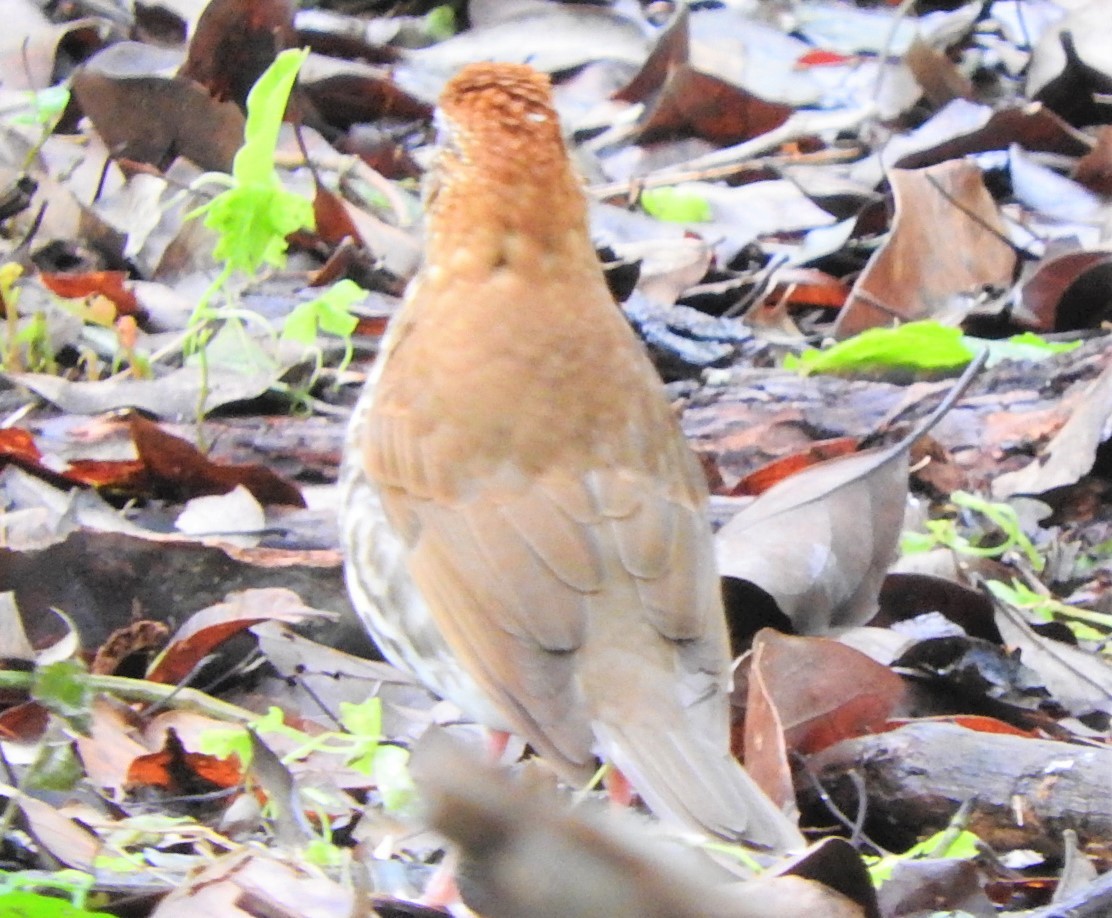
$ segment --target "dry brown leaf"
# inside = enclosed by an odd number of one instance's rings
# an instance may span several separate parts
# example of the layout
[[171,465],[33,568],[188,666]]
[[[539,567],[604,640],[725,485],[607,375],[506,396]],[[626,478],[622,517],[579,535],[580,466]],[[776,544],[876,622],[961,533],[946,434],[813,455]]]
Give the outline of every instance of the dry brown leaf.
[[810,754],[844,739],[882,730],[904,693],[903,680],[889,669],[849,646],[828,638],[786,636],[766,628],[757,635],[750,672],[759,671],[774,704],[789,749]]
[[1018,494],[1040,494],[1057,487],[1075,483],[1093,467],[1097,448],[1105,439],[1109,418],[1112,414],[1112,365],[1103,371],[1099,377],[1088,385],[1084,393],[1076,402],[1067,420],[1039,456],[1024,468],[999,476],[992,484],[993,498],[1000,500]]
[[298,622],[310,618],[328,617],[329,613],[306,606],[293,591],[280,588],[258,588],[229,594],[226,601],[196,612],[181,627],[169,643],[165,652],[146,677],[151,681],[175,684],[185,677],[214,648],[235,634],[264,621]]
[[1021,649],[1023,663],[1035,671],[1055,700],[1079,715],[1095,711],[1112,712],[1112,667],[1104,656],[1041,635],[1034,630],[1020,612],[999,600],[994,600],[995,621],[1007,647]]
[[298,41],[293,25],[295,5],[291,0],[210,0],[194,28],[187,60],[178,74],[202,84],[214,98],[220,101],[232,101],[244,108],[251,87],[280,51],[292,46]]
[[151,918],[197,918],[199,914],[218,915],[222,918],[256,918],[260,915],[307,916],[311,915],[347,918],[367,914],[364,909],[358,908],[354,891],[329,878],[323,871],[306,862],[304,857],[280,858],[257,849],[245,849],[221,857],[200,873],[192,876],[171,892],[151,913]]
[[66,866],[89,873],[95,872],[95,862],[102,850],[102,843],[89,829],[65,815],[56,806],[20,793],[16,800],[26,820],[28,828],[37,842],[55,858]]
[[160,167],[168,166],[176,156],[183,156],[205,170],[230,171],[235,152],[243,143],[244,115],[235,104],[214,100],[204,88],[185,78],[168,75],[178,59],[174,53],[133,42],[120,42],[95,55],[73,78],[74,97],[114,155]]
[[835,327],[836,337],[849,337],[871,327],[890,325],[894,318],[909,320],[937,317],[954,308],[957,298],[976,295],[986,286],[1007,287],[1011,282],[1016,256],[1005,235],[997,206],[983,184],[980,168],[966,161],[953,161],[919,171],[892,170],[888,173],[895,197],[895,215],[889,239],[872,258],[857,281]]
[[864,451],[811,466],[777,483],[737,514],[715,536],[719,571],[724,577],[747,581],[770,595],[798,633],[820,634],[867,622],[876,613],[880,588],[888,568],[896,556],[908,490],[908,455],[911,445],[931,428],[959,396],[985,359],[982,351],[936,410],[908,436],[891,446]]

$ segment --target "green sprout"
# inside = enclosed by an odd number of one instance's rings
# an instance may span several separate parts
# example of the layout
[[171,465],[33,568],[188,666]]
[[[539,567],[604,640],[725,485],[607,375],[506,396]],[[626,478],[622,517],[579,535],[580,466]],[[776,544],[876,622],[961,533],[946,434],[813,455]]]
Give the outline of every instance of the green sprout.
[[960,329],[942,325],[934,320],[922,320],[888,328],[872,328],[822,350],[809,348],[798,354],[785,356],[784,367],[808,375],[812,373],[871,373],[880,371],[941,372],[955,371],[967,365],[975,354],[983,350],[988,352],[987,366],[992,366],[1003,360],[1037,361],[1078,348],[1080,341],[1050,342],[1029,331],[1003,340],[986,340],[962,335]]
[[424,32],[435,42],[442,41],[455,35],[458,29],[455,12],[451,5],[445,4],[432,8],[424,17]]
[[[239,291],[225,290],[233,277],[240,276],[241,284],[252,278],[265,263],[277,267],[285,266],[288,234],[315,225],[311,201],[284,189],[273,164],[279,132],[295,79],[309,51],[305,50],[284,50],[260,77],[248,94],[244,144],[235,155],[231,177],[207,175],[229,186],[208,203],[188,214],[189,218],[204,217],[205,225],[219,234],[213,255],[224,267],[194,308],[184,348],[186,354],[196,354],[203,372],[197,417],[203,417],[208,395],[208,355],[205,349],[215,334],[214,324],[221,321],[242,339],[246,338],[243,321],[256,321],[269,331],[269,324],[261,316],[236,306]],[[211,305],[214,298],[223,293],[225,305],[218,310]]]
[[1013,579],[1011,585],[995,580],[988,580],[985,585],[996,598],[1012,607],[1026,611],[1036,618],[1044,622],[1062,621],[1078,639],[1099,643],[1107,641],[1112,630],[1112,614],[1102,613],[1073,606],[1054,597],[1043,594]]
[[0,368],[10,372],[18,372],[25,369],[43,372],[53,372],[56,367],[46,316],[40,311],[26,316],[21,328],[19,309],[20,289],[17,284],[23,272],[22,267],[13,261],[0,265],[0,307],[4,314],[3,345],[0,351]]
[[950,519],[927,520],[925,533],[905,532],[900,544],[904,554],[911,554],[925,552],[942,546],[965,556],[985,558],[998,558],[1012,550],[1019,550],[1034,570],[1041,571],[1044,566],[1044,560],[1023,530],[1015,509],[1007,504],[991,502],[968,492],[956,491],[951,496],[951,502],[955,505],[983,516],[995,526],[1004,537],[998,544],[988,546],[973,542],[958,531],[956,520]]
[[[281,710],[275,706],[249,726],[260,737],[282,737],[294,744],[294,748],[281,757],[285,764],[303,759],[311,753],[333,754],[341,759],[345,766],[373,778],[387,808],[394,811],[404,810],[415,800],[415,791],[407,770],[408,752],[398,746],[382,742],[382,711],[380,698],[370,698],[360,704],[341,703],[339,718],[345,732],[331,731],[312,736],[286,724]],[[246,768],[251,759],[251,742],[246,727],[208,729],[201,737],[200,751],[222,758],[235,754]]]
[[235,155],[230,187],[207,204],[192,212],[189,217],[204,216],[206,225],[220,236],[213,255],[225,263],[225,273],[217,283],[221,285],[234,270],[251,276],[265,263],[278,267],[284,266],[288,234],[314,225],[312,205],[307,199],[285,190],[275,170],[274,159],[282,119],[297,75],[308,54],[308,50],[289,50],[281,53],[256,82],[248,96],[244,144]]
[[[367,292],[349,279],[344,279],[333,285],[320,296],[310,301],[298,305],[285,320],[281,338],[312,346],[321,331],[344,339],[345,353],[336,372],[341,373],[349,364],[353,355],[352,335],[358,323],[357,318],[350,311],[351,306],[365,298]],[[315,377],[321,370],[319,348]]]
[[902,854],[891,854],[880,857],[865,857],[870,876],[875,886],[879,887],[890,879],[896,866],[901,862],[919,859],[950,859],[971,860],[979,854],[980,839],[970,831],[949,827],[917,844]]

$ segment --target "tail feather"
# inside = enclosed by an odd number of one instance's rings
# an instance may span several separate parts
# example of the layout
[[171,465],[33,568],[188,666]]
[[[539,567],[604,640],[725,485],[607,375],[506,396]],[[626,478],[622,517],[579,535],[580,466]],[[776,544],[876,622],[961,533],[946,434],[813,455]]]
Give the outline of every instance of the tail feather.
[[780,851],[802,849],[807,844],[796,826],[760,788],[728,751],[717,749],[697,735],[660,732],[656,729],[596,724],[595,730],[607,759],[620,769],[654,813],[688,828],[711,834],[727,841],[745,841]]

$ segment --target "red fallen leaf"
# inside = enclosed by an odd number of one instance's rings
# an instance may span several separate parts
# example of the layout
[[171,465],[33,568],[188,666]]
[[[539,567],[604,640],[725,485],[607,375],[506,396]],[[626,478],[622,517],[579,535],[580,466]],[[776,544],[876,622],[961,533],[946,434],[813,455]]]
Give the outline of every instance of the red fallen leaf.
[[389,321],[389,317],[359,317],[358,324],[354,333],[356,336],[382,337],[385,333]]
[[105,487],[120,490],[137,491],[142,490],[147,481],[147,472],[145,464],[138,460],[103,461],[99,460],[74,460],[63,473],[63,478],[73,483],[93,487]]
[[41,454],[35,445],[32,435],[26,430],[19,428],[5,428],[0,430],[0,468],[5,464],[3,460],[14,460],[33,465],[38,465],[41,460]]
[[1073,174],[1073,179],[1096,193],[1107,197],[1112,194],[1112,127],[1106,125],[1097,130],[1095,146],[1079,160]]
[[1076,250],[1046,257],[1022,284],[1018,291],[1016,320],[1038,332],[1065,331],[1095,327],[1106,317],[1105,300],[1102,293],[1112,278],[1112,256],[1107,250]]
[[909,719],[895,718],[888,722],[888,730],[894,730],[910,723],[916,723],[925,721],[951,723],[977,732],[993,734],[1008,735],[1037,739],[1041,735],[1036,731],[1023,729],[995,718],[981,715],[955,715],[946,717]]
[[38,701],[30,701],[12,706],[0,713],[0,735],[7,739],[26,743],[36,741],[42,737],[49,722],[49,712]]
[[813,442],[805,449],[772,461],[760,467],[739,481],[729,493],[730,496],[754,496],[762,493],[780,481],[808,467],[816,465],[827,460],[856,452],[859,440],[850,436]]
[[828,50],[817,48],[804,54],[796,60],[796,68],[801,69],[820,66],[841,65],[856,61],[856,56],[842,54]]
[[782,635],[765,628],[758,635],[754,645],[754,666],[759,667],[771,691],[789,748],[811,754],[842,740],[885,730],[889,715],[903,696],[904,686],[902,679],[890,670],[858,651],[833,639]]
[[147,674],[147,680],[167,684],[178,684],[215,648],[233,636],[257,624],[267,621],[298,622],[316,613],[304,605],[296,595],[287,590],[275,588],[249,590],[229,595],[225,601],[196,612],[180,627],[162,655]]
[[349,238],[361,245],[365,243],[346,208],[338,196],[317,182],[313,206],[317,235],[330,245],[338,245],[344,238]]
[[155,787],[171,795],[200,795],[239,786],[243,780],[243,772],[237,757],[233,755],[226,759],[186,751],[174,728],[167,728],[164,750],[135,758],[129,767],[127,777],[127,788]]
[[131,434],[140,458],[150,474],[185,498],[228,493],[239,485],[244,486],[262,504],[277,504],[305,507],[304,500],[296,487],[261,465],[220,465],[210,461],[190,443],[163,430],[156,424],[137,414],[129,416]]
[[644,144],[676,134],[695,136],[714,142],[732,144],[766,133],[782,125],[791,113],[790,107],[765,100],[712,74],[703,72],[690,64],[682,64],[674,70],[652,105],[648,107],[637,129],[637,142]]
[[612,95],[615,100],[633,103],[646,101],[660,90],[673,70],[687,61],[690,55],[690,41],[689,12],[686,4],[682,4],[670,22],[657,37],[655,46],[640,70],[629,84]]
[[97,295],[104,296],[114,304],[118,315],[134,315],[140,310],[136,295],[124,284],[128,277],[124,271],[92,271],[75,274],[40,272],[40,278],[45,286],[60,297],[71,299],[77,299]]
[[837,309],[844,305],[850,293],[850,287],[840,280],[820,270],[809,268],[794,268],[777,271],[775,279],[775,284],[765,298],[766,302],[780,306],[821,307]]
[[60,473],[42,465],[42,456],[29,432],[20,428],[0,429],[0,468],[5,464],[4,460],[14,461],[26,470],[53,483],[64,483],[91,486],[107,486],[119,488],[135,487],[145,475],[145,466],[141,462],[133,460],[111,461],[77,460]]
[[693,54],[688,13],[684,8],[658,37],[656,45],[641,69],[628,85],[612,96],[618,101],[645,102],[645,109],[637,128],[637,143],[647,143],[657,138],[679,134],[696,136],[723,143],[735,143],[767,132],[782,124],[791,113],[790,107],[761,98],[744,88],[719,77],[713,62],[700,62],[700,54]]

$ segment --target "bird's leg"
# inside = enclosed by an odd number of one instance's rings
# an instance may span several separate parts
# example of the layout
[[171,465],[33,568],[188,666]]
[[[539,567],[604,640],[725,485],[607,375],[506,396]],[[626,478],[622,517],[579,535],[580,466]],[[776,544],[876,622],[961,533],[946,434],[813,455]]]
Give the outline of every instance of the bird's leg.
[[606,767],[603,778],[611,805],[618,810],[629,808],[632,804],[635,796],[634,789],[626,776],[617,768],[611,765]]
[[487,738],[488,754],[491,761],[495,763],[499,763],[506,751],[512,734],[506,731],[490,729]]

